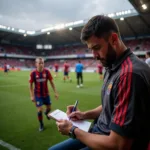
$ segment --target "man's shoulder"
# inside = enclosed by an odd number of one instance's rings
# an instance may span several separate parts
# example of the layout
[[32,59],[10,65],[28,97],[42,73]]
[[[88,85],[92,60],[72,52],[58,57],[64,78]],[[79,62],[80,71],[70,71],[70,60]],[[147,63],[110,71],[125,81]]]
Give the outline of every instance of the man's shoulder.
[[127,57],[122,63],[120,67],[120,69],[126,71],[126,72],[130,72],[139,69],[137,70],[142,70],[142,67],[146,67],[147,66],[144,61],[140,60],[137,56],[133,55],[131,55]]
[[50,69],[46,68],[44,68],[43,72],[50,72]]
[[150,76],[150,70],[147,64],[143,61],[138,58],[133,56],[134,57],[130,56],[132,57],[128,57],[122,64],[119,69],[119,73],[118,75],[119,77],[122,73],[122,76],[131,74],[136,76],[140,76],[140,77],[144,78],[145,75],[146,77]]
[[30,74],[36,73],[36,69],[32,69],[34,70],[31,70]]

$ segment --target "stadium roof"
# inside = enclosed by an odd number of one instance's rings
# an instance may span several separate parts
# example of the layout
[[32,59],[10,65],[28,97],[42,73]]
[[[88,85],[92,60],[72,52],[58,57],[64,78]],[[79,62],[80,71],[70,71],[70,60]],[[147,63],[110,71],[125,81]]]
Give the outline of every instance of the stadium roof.
[[137,11],[141,14],[146,14],[150,13],[150,0],[129,0],[129,1]]
[[[11,29],[7,27],[3,29],[1,25],[0,38],[0,43],[3,44],[18,44],[35,46],[37,44],[50,44],[54,46],[57,45],[63,45],[81,43],[80,40],[80,33],[83,26],[87,21],[88,20],[81,20],[79,21],[70,23],[70,24],[61,25],[39,30],[34,32],[28,31],[28,34],[27,31],[21,30],[18,32],[20,30],[15,31],[15,29]],[[150,16],[149,3],[150,5],[149,0],[144,0],[139,4],[137,0],[128,0],[132,3],[135,8],[134,10],[129,10],[125,11],[108,14],[108,16],[113,17],[116,21],[120,29],[121,35],[123,39],[149,37],[150,35],[150,19],[149,21]],[[145,9],[143,9],[143,4],[144,4],[148,7]],[[137,11],[135,11],[136,8]]]
[[[48,27],[52,25],[59,24],[64,24],[69,22],[81,20],[89,18],[97,14],[106,14],[118,11],[124,10],[133,9],[133,6],[127,1],[129,0],[115,0],[111,3],[110,4],[110,0],[13,0],[13,4],[12,2],[10,6],[10,0],[0,0],[0,24],[9,27],[10,30],[12,26],[15,30],[15,28],[19,28],[22,30],[30,30],[28,31],[34,30],[34,31]],[[119,7],[122,6],[124,7]]]

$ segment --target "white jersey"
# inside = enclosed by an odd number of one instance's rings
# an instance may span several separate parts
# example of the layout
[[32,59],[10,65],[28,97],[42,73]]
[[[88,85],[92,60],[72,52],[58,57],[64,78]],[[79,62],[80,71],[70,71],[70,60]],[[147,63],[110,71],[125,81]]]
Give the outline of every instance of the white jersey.
[[10,69],[10,65],[8,63],[7,65],[7,69]]
[[148,58],[144,61],[149,65],[150,68],[150,58]]

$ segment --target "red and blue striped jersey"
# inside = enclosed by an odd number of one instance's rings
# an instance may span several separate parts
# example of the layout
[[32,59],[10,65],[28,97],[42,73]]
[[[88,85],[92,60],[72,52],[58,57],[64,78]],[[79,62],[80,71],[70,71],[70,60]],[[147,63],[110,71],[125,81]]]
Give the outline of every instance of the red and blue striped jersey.
[[34,83],[34,92],[35,96],[40,97],[45,97],[49,95],[48,84],[47,86],[48,80],[53,80],[53,78],[49,70],[47,69],[43,69],[43,71],[41,72],[36,71],[38,70],[34,70],[31,72],[29,81],[30,83]]
[[99,64],[97,66],[99,74],[101,71],[102,73],[103,67],[103,66]]
[[7,64],[4,65],[4,70],[7,70]]
[[69,67],[70,67],[68,63],[65,63],[64,66],[64,72],[69,72]]
[[55,70],[58,70],[59,66],[60,65],[56,64],[54,66]]

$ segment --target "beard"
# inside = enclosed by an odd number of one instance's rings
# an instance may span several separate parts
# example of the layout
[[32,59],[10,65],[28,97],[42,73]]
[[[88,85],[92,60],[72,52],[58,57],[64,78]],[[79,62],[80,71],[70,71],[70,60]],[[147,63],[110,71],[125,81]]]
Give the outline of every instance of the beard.
[[111,67],[112,65],[116,60],[117,55],[116,52],[110,44],[109,42],[108,44],[108,50],[106,56],[106,58],[102,58],[99,56],[97,56],[97,60],[100,60],[101,64],[105,67]]

